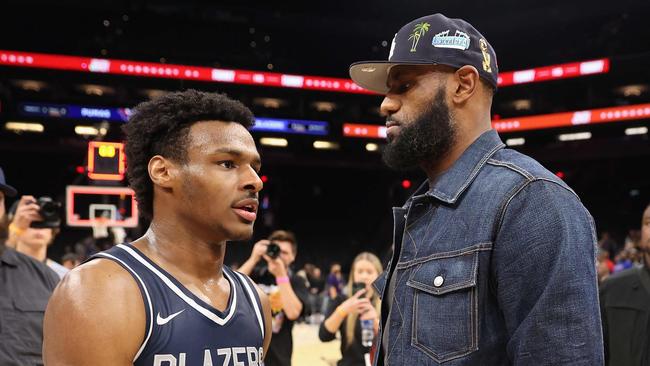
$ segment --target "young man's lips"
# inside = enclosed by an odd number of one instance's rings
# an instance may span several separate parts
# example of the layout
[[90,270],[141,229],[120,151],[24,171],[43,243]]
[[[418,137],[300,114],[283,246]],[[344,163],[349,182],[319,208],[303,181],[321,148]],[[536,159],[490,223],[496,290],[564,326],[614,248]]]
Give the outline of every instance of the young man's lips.
[[245,220],[251,222],[255,221],[257,215],[256,212],[247,211],[247,210],[240,208],[233,208],[236,214],[243,218]]

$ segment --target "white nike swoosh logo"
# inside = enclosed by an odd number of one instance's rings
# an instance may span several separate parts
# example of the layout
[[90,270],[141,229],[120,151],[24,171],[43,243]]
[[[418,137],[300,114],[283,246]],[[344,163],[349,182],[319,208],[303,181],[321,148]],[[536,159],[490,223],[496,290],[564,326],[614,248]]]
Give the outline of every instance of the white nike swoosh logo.
[[186,309],[182,309],[182,310],[172,314],[166,317],[165,318],[161,317],[160,313],[157,314],[157,318],[156,321],[157,325],[165,325],[175,317],[184,311]]

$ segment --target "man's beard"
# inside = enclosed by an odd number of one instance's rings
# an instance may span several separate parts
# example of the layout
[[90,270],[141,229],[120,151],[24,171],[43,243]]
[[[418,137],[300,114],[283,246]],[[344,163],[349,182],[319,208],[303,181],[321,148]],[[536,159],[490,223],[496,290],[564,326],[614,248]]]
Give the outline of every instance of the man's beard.
[[400,121],[399,134],[385,145],[383,152],[383,160],[389,167],[399,170],[408,170],[416,167],[424,162],[429,163],[436,163],[449,151],[456,137],[456,132],[447,103],[445,101],[443,88],[439,88],[432,104],[414,121],[407,125],[401,123],[405,121]]

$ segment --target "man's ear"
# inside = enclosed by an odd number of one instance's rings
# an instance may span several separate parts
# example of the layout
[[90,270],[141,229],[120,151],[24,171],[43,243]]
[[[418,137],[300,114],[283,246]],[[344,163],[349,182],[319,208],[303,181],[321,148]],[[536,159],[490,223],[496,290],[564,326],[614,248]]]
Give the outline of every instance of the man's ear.
[[155,185],[165,188],[172,188],[174,184],[175,177],[177,176],[178,167],[171,160],[167,159],[160,155],[154,155],[150,160],[148,164],[148,171],[150,178]]
[[480,81],[479,78],[479,74],[476,68],[469,65],[465,65],[454,72],[454,80],[456,85],[456,89],[453,94],[452,97],[453,102],[457,104],[463,104],[475,94],[478,90]]

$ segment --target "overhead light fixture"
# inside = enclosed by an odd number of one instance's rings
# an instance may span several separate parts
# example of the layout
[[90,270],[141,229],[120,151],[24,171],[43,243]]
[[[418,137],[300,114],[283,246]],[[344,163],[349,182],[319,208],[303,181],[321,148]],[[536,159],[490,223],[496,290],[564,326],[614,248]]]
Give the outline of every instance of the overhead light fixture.
[[287,105],[289,103],[285,100],[277,98],[256,98],[252,100],[255,105],[256,105],[271,109],[278,109]]
[[91,126],[87,126],[77,125],[79,126],[75,126],[75,133],[79,135],[86,136],[95,136],[99,134],[101,132],[96,128]]
[[155,89],[147,89],[142,92],[150,99],[154,99],[162,96],[168,93],[169,92],[165,90]]
[[577,133],[561,134],[557,136],[559,140],[564,142],[568,141],[587,140],[591,138],[592,134],[589,132],[581,132]]
[[648,85],[640,84],[636,84],[632,85],[629,85],[621,87],[620,87],[616,89],[617,93],[622,95],[625,97],[637,97],[644,93],[648,91],[649,88]]
[[648,132],[648,127],[641,126],[643,127],[634,127],[625,129],[625,134],[629,136],[634,135],[640,135],[647,134]]
[[506,140],[506,145],[511,146],[520,146],[525,144],[525,138],[512,138]]
[[512,107],[516,110],[519,111],[530,110],[532,106],[532,101],[529,99],[518,99],[520,100],[515,100],[511,102]]
[[330,112],[334,111],[337,107],[336,103],[332,102],[322,101],[318,101],[313,103],[312,104],[313,108],[317,110],[319,112]]
[[79,89],[88,95],[101,96],[103,96],[109,94],[114,94],[115,92],[113,88],[105,86],[100,85],[88,84],[84,84],[79,87]]
[[379,148],[378,144],[374,143],[368,143],[365,145],[365,149],[368,151],[373,152],[378,150]]
[[12,122],[14,121],[5,123],[5,129],[18,133],[24,132],[28,132],[41,133],[44,131],[44,127],[41,123],[19,122]]
[[26,91],[31,91],[38,92],[45,88],[47,84],[45,82],[33,80],[17,80],[12,83]]
[[260,138],[260,143],[263,145],[267,146],[282,147],[286,147],[288,146],[288,142],[286,139],[282,138],[262,137],[264,138]]
[[339,144],[335,142],[323,141],[318,140],[313,142],[313,147],[316,149],[332,150],[336,150],[339,149],[340,145]]

